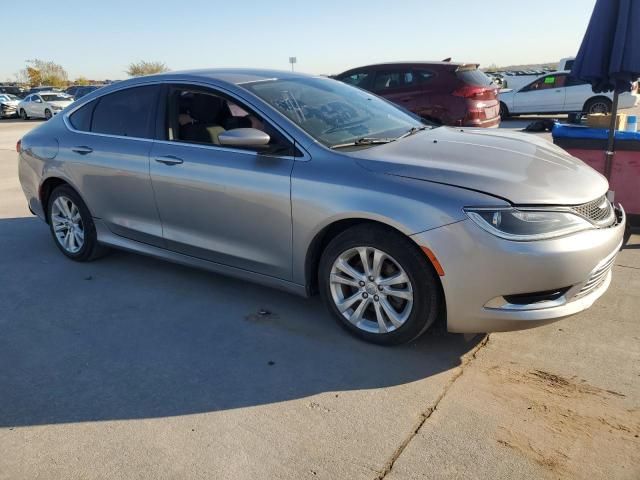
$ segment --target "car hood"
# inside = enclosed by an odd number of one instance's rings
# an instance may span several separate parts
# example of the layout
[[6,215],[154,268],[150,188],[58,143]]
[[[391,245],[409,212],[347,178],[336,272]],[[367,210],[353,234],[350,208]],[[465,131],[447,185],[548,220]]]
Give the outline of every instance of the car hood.
[[375,172],[453,185],[490,194],[520,205],[533,204],[574,205],[591,201],[605,194],[609,185],[605,178],[583,162],[547,141],[528,134],[489,129],[461,129],[440,127],[412,135],[396,142],[368,148],[353,154],[361,166]]
[[21,102],[18,100],[0,100],[0,103],[2,104],[16,106]]

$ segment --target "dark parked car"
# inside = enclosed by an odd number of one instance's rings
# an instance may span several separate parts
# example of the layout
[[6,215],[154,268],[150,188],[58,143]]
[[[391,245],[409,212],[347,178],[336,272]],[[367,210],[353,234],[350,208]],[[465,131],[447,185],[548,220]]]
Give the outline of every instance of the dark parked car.
[[428,120],[441,124],[456,126],[495,127],[499,125],[500,119],[499,112],[498,89],[489,77],[479,70],[477,64],[466,64],[446,62],[418,62],[414,63],[388,63],[355,68],[334,77],[339,80],[375,93],[395,103]]
[[86,95],[102,87],[104,85],[76,85],[69,87],[65,90],[65,94],[73,96],[76,100],[81,98]]
[[0,85],[0,94],[7,94],[14,95],[19,98],[21,99],[25,97],[26,93],[25,89],[14,85]]

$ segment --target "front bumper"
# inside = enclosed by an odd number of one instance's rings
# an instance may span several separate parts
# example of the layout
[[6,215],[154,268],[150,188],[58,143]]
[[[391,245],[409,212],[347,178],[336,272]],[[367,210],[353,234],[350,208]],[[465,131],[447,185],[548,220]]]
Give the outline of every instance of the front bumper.
[[[620,207],[617,223],[611,227],[586,231],[555,239],[531,242],[518,242],[501,239],[483,230],[469,219],[412,236],[415,242],[431,250],[446,273],[441,278],[446,304],[448,330],[452,332],[471,333],[517,330],[538,326],[578,313],[588,308],[606,292],[611,280],[611,270],[617,253],[622,243],[626,218],[624,212]],[[560,296],[547,300],[515,304],[504,300],[536,292],[547,292],[555,290],[562,292]]]

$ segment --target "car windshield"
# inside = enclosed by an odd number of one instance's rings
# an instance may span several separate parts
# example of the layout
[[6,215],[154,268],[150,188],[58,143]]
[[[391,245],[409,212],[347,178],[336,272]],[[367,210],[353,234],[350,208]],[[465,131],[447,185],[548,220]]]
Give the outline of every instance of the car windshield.
[[[367,92],[334,80],[317,77],[301,78],[277,79],[243,83],[239,85],[250,91],[275,108],[299,126],[318,141],[329,147],[357,141],[364,138],[371,139],[393,139],[405,133],[412,128],[424,126],[418,118]],[[366,146],[376,145],[367,142]]]
[[42,99],[47,102],[56,101],[69,101],[69,97],[61,95],[51,94],[43,94],[45,95],[41,95]]

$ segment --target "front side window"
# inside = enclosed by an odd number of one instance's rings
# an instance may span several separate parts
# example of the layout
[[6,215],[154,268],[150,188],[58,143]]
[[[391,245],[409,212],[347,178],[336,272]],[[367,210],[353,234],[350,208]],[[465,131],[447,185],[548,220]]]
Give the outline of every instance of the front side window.
[[93,112],[91,123],[91,132],[104,134],[142,138],[152,138],[155,112],[159,89],[156,85],[129,88],[109,94],[99,98]]
[[544,90],[563,87],[565,86],[566,75],[550,75],[541,78],[537,80],[524,89],[524,91],[535,91]]
[[411,128],[424,126],[418,119],[406,113],[387,102],[367,92],[333,80],[320,77],[277,79],[243,83],[239,85],[262,99],[304,130],[317,141],[329,147],[358,140],[363,137],[394,138],[404,133]]
[[66,96],[53,94],[45,94],[40,97],[46,102],[59,101],[67,101],[70,99]]
[[[270,138],[269,144],[259,151],[263,153],[282,155],[293,155],[293,145],[281,133],[248,107],[226,96],[212,90],[196,87],[176,85],[169,89],[166,123],[166,139],[179,142],[209,145],[221,145],[219,136],[227,131],[240,128],[253,128],[267,133]],[[241,147],[235,148],[250,149]]]

